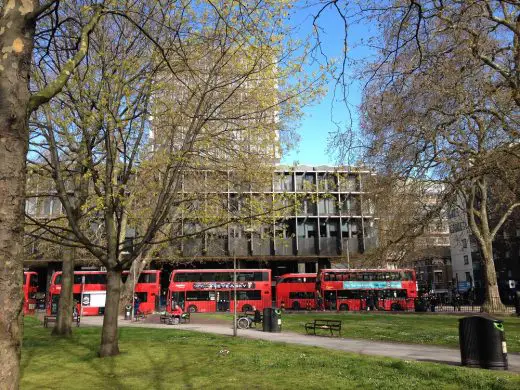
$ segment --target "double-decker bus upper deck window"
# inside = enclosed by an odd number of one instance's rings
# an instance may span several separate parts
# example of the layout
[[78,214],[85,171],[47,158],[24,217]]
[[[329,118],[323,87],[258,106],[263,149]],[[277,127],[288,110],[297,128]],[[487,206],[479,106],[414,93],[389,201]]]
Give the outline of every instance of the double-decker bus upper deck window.
[[262,272],[245,272],[241,271],[237,276],[237,281],[263,281],[263,277]]
[[186,282],[187,280],[187,275],[186,273],[182,273],[178,272],[174,274],[173,282]]
[[138,283],[156,283],[156,276],[158,276],[154,273],[141,273],[141,274],[138,279]]
[[202,280],[202,276],[201,273],[188,273],[187,276],[187,281],[194,282],[199,282]]
[[215,273],[211,272],[202,272],[204,273],[200,273],[200,281],[205,282],[210,282],[215,281],[217,275]]
[[38,287],[38,275],[36,275],[32,274],[31,276],[30,274],[30,286],[33,287]]
[[196,272],[192,273],[185,272],[187,273],[177,273],[175,276],[174,281],[177,282],[197,282],[201,281],[201,273]]
[[412,281],[413,279],[413,272],[411,271],[402,271],[401,274],[402,280],[407,281]]
[[[107,278],[106,279],[106,274],[102,273],[96,274],[98,273],[94,274],[89,274],[85,275],[85,284],[106,284]],[[80,284],[81,282],[81,275],[80,277]]]
[[228,282],[233,281],[233,273],[231,272],[218,272],[214,274],[215,276],[215,281],[222,282]]

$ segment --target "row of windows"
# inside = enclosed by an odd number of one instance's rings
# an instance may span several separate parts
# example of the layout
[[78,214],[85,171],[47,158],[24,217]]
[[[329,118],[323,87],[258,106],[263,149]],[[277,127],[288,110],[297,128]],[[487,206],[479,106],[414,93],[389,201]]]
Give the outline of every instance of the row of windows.
[[[230,282],[234,280],[233,272],[228,271],[226,272],[185,272],[187,273],[179,272],[174,273],[173,282]],[[237,281],[269,281],[269,272],[251,272],[237,271]]]
[[315,283],[316,281],[316,277],[288,277],[286,278],[282,279],[277,283]]
[[289,297],[291,299],[315,299],[315,293],[313,292],[290,292]]
[[339,187],[341,191],[359,191],[360,188],[359,177],[356,175],[329,173],[328,174],[318,173],[316,178],[316,173],[296,173],[293,178],[293,174],[277,174],[274,178],[274,189],[278,191],[293,191],[296,186],[296,190],[307,190],[312,189],[315,184],[316,186],[316,179],[317,177],[319,189],[324,190],[337,191],[338,187]]
[[[216,301],[216,291],[186,291],[186,301]],[[237,300],[261,300],[261,290],[237,290]],[[228,301],[231,295],[227,292],[220,297],[221,299],[223,295]]]
[[[74,284],[82,284],[82,279],[84,276],[85,280],[84,283],[87,284],[102,284],[102,285],[106,284],[106,274],[102,273],[100,274],[85,274],[87,275],[75,274],[74,277]],[[55,283],[57,285],[61,285],[62,281],[62,274],[60,274],[56,276]]]
[[323,274],[323,280],[326,281],[410,281],[414,280],[414,275],[413,271],[395,271],[393,272],[342,272],[332,273],[328,272]]
[[[138,283],[152,283],[152,284],[157,282],[157,274],[155,273],[141,273],[138,279]],[[128,276],[128,273],[123,273],[122,278],[122,282],[125,283]]]
[[[100,284],[104,285],[107,281],[106,273],[101,273],[97,274],[74,274],[74,284],[82,284],[82,280],[83,276],[85,277],[84,284]],[[138,283],[156,283],[157,279],[157,275],[154,273],[142,273],[138,279]],[[62,281],[62,273],[56,276],[55,285],[61,285]],[[128,274],[126,273],[122,275],[122,283],[126,282]]]
[[329,300],[342,299],[366,299],[370,295],[371,295],[380,299],[405,298],[407,298],[407,290],[393,290],[387,289],[389,290],[346,290],[326,291],[325,295],[325,299]]

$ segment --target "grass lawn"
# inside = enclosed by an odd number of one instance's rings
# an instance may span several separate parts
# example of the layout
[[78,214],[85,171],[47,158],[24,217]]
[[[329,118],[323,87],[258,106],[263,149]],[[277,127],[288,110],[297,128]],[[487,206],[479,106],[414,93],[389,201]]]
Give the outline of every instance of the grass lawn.
[[[421,344],[440,345],[458,348],[458,319],[463,316],[431,314],[393,314],[360,312],[336,313],[286,313],[282,315],[282,330],[300,333],[305,333],[304,324],[318,318],[342,319],[342,337],[353,338],[384,341]],[[520,352],[520,317],[503,317],[504,324],[507,344],[509,352]],[[204,316],[232,320],[232,314],[197,314],[197,316]]]
[[24,342],[22,356],[22,389],[169,389],[173,388],[196,389],[286,389],[290,388],[309,389],[355,389],[362,388],[395,389],[516,389],[520,388],[520,375],[436,364],[367,357],[313,347],[295,346],[265,341],[243,339],[170,329],[121,328],[120,347],[122,352],[118,357],[100,359],[96,357],[100,334],[100,328],[84,328],[74,329],[74,336],[68,340],[56,339],[33,318],[26,318]]

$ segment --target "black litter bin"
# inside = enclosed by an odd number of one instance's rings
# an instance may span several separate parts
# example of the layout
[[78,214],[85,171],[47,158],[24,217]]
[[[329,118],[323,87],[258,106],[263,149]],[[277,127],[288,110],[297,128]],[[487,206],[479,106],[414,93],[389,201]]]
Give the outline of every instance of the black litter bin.
[[126,305],[125,307],[125,311],[124,320],[130,320],[131,318],[131,314],[132,306],[130,305]]
[[478,367],[499,370],[508,370],[507,352],[503,322],[489,317],[481,316],[464,317],[459,320],[459,339],[462,365],[470,367]]
[[281,316],[281,311],[280,309],[272,308],[271,311],[270,324],[271,322],[270,328],[270,332],[277,332],[277,333],[281,332],[281,327],[282,323]]
[[263,318],[262,322],[263,326],[262,328],[264,332],[271,332],[271,318],[272,314],[271,314],[273,309],[271,308],[264,308],[263,311]]

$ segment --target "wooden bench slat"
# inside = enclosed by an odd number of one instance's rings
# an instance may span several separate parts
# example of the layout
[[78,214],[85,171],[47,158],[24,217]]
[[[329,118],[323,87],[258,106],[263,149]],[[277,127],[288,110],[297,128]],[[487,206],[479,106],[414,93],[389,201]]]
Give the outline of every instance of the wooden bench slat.
[[313,334],[316,335],[316,329],[329,330],[332,336],[334,335],[334,331],[338,331],[338,337],[341,333],[341,327],[342,323],[341,320],[316,319],[312,322],[306,323],[305,327],[307,334],[309,334],[309,330],[313,330]]
[[[55,315],[51,315],[49,316],[44,316],[44,320],[43,325],[46,329],[48,327],[49,323],[55,323],[57,320],[57,316]],[[81,318],[78,314],[77,316],[73,316],[72,321],[73,322],[75,322],[77,327],[81,326],[80,325],[80,320]]]

